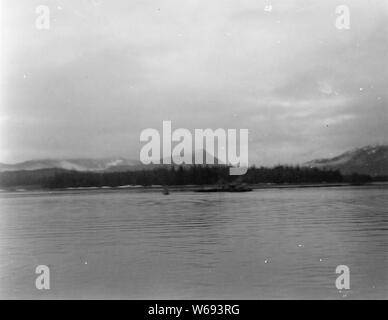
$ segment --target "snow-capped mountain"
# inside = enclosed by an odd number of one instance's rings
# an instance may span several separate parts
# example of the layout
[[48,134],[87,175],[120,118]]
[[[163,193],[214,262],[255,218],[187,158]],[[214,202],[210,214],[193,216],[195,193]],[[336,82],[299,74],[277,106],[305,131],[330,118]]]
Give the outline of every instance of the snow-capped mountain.
[[4,164],[0,163],[0,171],[9,171],[32,170],[54,168],[71,170],[84,171],[104,171],[106,170],[113,171],[116,169],[126,167],[135,167],[141,165],[140,161],[131,160],[122,158],[87,159],[54,159],[32,160],[14,164]]
[[[159,164],[144,165],[141,161],[122,158],[111,158],[95,159],[81,158],[79,159],[51,159],[33,160],[12,164],[4,164],[0,163],[0,172],[9,171],[33,170],[48,169],[61,169],[81,171],[95,171],[118,172],[140,170],[149,170],[167,163],[166,159],[161,159]],[[192,164],[194,164],[196,157],[200,157],[203,156],[204,161],[211,159],[214,159],[214,163],[218,165],[219,161],[217,158],[203,150],[198,150],[190,156],[192,159]],[[172,157],[172,166],[174,166],[177,161],[177,157]],[[185,166],[189,164],[184,164]]]
[[304,164],[304,166],[339,170],[344,174],[358,173],[361,174],[367,174],[371,176],[388,176],[388,145],[376,145],[374,146],[367,146],[349,151],[335,157],[327,159],[319,159],[310,161]]

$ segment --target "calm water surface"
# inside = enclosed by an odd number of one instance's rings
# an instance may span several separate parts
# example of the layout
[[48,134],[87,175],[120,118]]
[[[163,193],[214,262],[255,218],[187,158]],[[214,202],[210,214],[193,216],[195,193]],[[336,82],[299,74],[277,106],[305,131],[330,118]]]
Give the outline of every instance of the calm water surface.
[[[225,193],[205,194],[190,192],[178,192],[165,196],[158,192],[122,191],[99,191],[36,193],[4,193],[0,195],[0,298],[93,298],[168,299],[172,298],[191,299],[228,298],[243,299],[294,298],[333,299],[356,298],[388,298],[388,187],[359,187],[255,190],[249,193]],[[51,274],[51,289],[44,291],[35,290],[35,267],[42,264],[49,265]],[[335,288],[336,266],[343,264],[350,268],[350,290],[340,292]]]

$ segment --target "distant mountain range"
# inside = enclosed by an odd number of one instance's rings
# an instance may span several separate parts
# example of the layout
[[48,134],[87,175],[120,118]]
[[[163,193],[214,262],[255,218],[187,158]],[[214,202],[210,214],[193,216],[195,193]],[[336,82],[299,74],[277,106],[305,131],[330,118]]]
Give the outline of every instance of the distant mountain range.
[[[125,171],[148,170],[160,166],[157,164],[144,165],[140,160],[134,160],[123,158],[112,158],[94,159],[83,158],[79,159],[49,159],[33,160],[12,164],[6,164],[0,163],[0,172],[9,171],[16,171],[29,170],[27,171],[46,169],[56,169],[73,170],[85,172],[120,172]],[[195,163],[195,158],[202,155],[203,159],[214,159],[214,164],[219,164],[219,160],[217,158],[203,150],[197,150],[191,154],[192,163]],[[172,157],[172,165],[176,166],[177,157]],[[161,159],[161,164],[166,163],[166,159]],[[183,166],[187,166],[187,164],[183,164]]]
[[103,159],[52,159],[32,160],[14,164],[4,164],[0,163],[0,171],[13,171],[30,170],[49,169],[53,168],[70,170],[85,171],[122,171],[128,168],[136,169],[143,164],[139,161],[132,160],[121,158],[105,158]]
[[388,145],[378,145],[374,146],[366,146],[362,148],[358,148],[344,153],[332,158],[312,160],[302,165],[309,167],[314,167],[322,169],[327,169],[338,170],[343,174],[352,174],[350,173],[366,174],[373,177],[380,176],[388,176]]
[[[343,174],[359,173],[360,174],[367,174],[371,176],[388,176],[388,145],[379,145],[377,146],[368,146],[352,150],[332,158],[312,160],[303,164],[302,166],[314,168],[327,169],[338,170]],[[144,165],[138,160],[134,160],[122,158],[105,158],[103,159],[54,159],[32,160],[14,164],[4,164],[0,163],[0,172],[9,171],[14,171],[48,169],[58,169],[73,170],[91,172],[113,172],[132,171],[152,169],[160,165]],[[200,150],[192,154],[193,163],[197,153],[202,153],[204,157],[208,153]],[[215,164],[219,163],[218,159],[214,157]]]

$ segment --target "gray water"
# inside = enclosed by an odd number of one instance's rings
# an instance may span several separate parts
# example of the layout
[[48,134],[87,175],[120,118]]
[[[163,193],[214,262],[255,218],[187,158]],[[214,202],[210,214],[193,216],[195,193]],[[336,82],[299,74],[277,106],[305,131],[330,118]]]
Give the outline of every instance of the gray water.
[[[56,298],[203,299],[251,299],[292,298],[305,299],[388,298],[387,272],[388,268],[388,187],[358,187],[254,190],[248,193],[223,193],[205,194],[190,192],[174,192],[167,196],[157,192],[125,191],[98,191],[38,193],[4,193],[0,195],[0,298]],[[35,267],[46,264],[50,269],[50,290],[36,290],[35,285]],[[335,285],[336,275],[335,270],[338,265],[347,265],[350,269],[350,290],[338,290]]]

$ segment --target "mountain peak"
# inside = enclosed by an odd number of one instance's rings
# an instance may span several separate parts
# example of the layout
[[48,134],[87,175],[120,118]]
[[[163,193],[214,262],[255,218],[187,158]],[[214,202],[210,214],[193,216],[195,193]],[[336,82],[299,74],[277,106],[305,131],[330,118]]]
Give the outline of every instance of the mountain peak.
[[328,169],[338,170],[345,174],[357,173],[362,174],[367,174],[371,176],[384,176],[388,175],[388,145],[368,145],[363,147],[350,150],[332,158],[320,159],[313,160],[305,163],[304,166]]
[[[197,164],[196,158],[197,159],[202,159],[202,164],[221,164],[221,161],[214,155],[210,153],[203,149],[197,149],[199,150],[195,150],[190,154],[188,156],[191,160],[191,164]],[[172,160],[171,164],[175,164],[179,162],[180,158],[179,156],[173,155],[172,154],[171,159]],[[169,158],[165,158],[161,159],[161,164],[163,164],[167,163],[165,160]],[[186,164],[188,163],[183,163]]]

